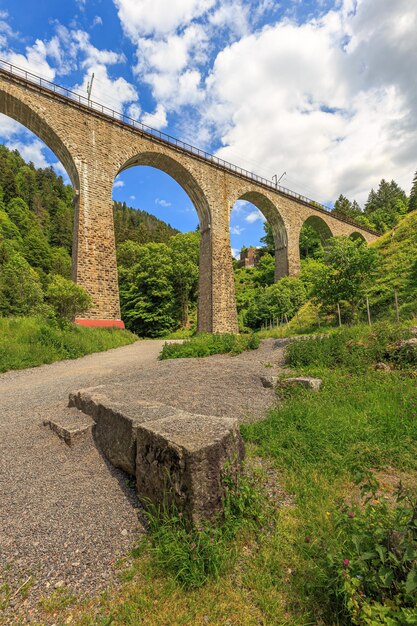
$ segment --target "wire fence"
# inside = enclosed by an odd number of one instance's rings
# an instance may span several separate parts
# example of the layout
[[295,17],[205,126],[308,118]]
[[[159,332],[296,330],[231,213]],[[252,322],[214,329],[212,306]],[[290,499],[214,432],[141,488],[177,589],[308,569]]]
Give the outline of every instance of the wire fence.
[[[329,215],[331,208],[287,188],[281,186],[266,178],[253,173],[161,131],[146,125],[141,122],[71,90],[50,81],[27,70],[18,67],[0,58],[0,72],[23,80],[42,89],[69,100],[74,103],[95,113],[106,116],[116,122],[128,125],[143,134],[205,161],[220,168],[231,172],[240,177],[247,179],[287,197],[294,199],[310,206],[316,211]],[[344,216],[332,213],[332,217],[337,220],[346,223],[366,232],[379,236],[380,233]]]
[[351,308],[347,302],[337,302],[333,308],[315,307],[314,318],[310,316],[305,317],[298,312],[292,316],[288,313],[283,313],[279,316],[265,320],[261,326],[260,331],[275,331],[283,336],[289,331],[294,332],[310,332],[315,329],[319,332],[322,328],[337,327],[361,323],[367,323],[370,327],[382,319],[401,324],[409,320],[417,320],[417,300],[402,300],[395,288],[384,301],[384,306],[379,303],[375,306],[367,295],[358,303],[354,315]]

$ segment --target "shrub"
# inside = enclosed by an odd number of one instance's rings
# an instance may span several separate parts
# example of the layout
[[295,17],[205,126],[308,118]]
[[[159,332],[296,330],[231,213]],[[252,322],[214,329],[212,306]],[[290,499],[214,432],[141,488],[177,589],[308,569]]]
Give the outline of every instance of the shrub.
[[192,358],[209,356],[214,354],[225,353],[238,354],[246,350],[258,349],[260,341],[258,336],[253,334],[248,335],[218,334],[205,334],[201,333],[181,344],[166,343],[163,348],[159,358],[162,360],[176,358]]
[[287,349],[287,362],[293,367],[306,367],[310,366],[323,367],[342,367],[355,371],[368,367],[377,362],[387,360],[403,366],[406,364],[405,356],[401,359],[401,350],[397,352],[391,348],[410,336],[408,329],[384,323],[380,323],[370,330],[368,326],[359,326],[341,329],[320,338],[313,338],[290,343]]
[[417,496],[404,489],[400,482],[397,488],[395,506],[390,505],[388,499],[378,494],[378,483],[370,474],[367,481],[362,484],[361,490],[363,498],[363,505],[343,506],[339,512],[336,524],[336,533],[339,537],[339,549],[332,548],[327,554],[330,594],[337,602],[344,623],[352,623],[360,626],[385,624],[389,626],[413,624],[417,624]]
[[46,299],[60,317],[69,321],[73,320],[76,316],[85,312],[91,305],[91,298],[84,288],[77,285],[73,282],[59,275],[54,275],[51,280],[47,288],[46,295]]
[[10,251],[10,256],[0,267],[0,315],[9,316],[9,315],[22,316],[36,312],[43,301],[43,292],[39,277],[37,273],[19,253]]

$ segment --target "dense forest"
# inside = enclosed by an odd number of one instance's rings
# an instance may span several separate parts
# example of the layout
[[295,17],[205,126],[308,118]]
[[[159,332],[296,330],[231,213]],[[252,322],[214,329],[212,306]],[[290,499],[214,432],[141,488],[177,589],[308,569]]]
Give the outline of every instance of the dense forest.
[[[40,314],[48,314],[48,305],[70,289],[64,281],[70,279],[73,214],[73,191],[52,168],[35,168],[32,163],[27,164],[17,152],[0,145],[0,316]],[[181,234],[170,226],[146,212],[130,208],[124,203],[114,202],[114,217],[122,313],[126,326],[140,335],[151,336],[163,335],[181,328],[191,330],[195,329],[198,287],[199,232]],[[265,233],[256,268],[243,268],[234,263],[238,315],[241,329],[256,329],[273,320],[290,319],[311,295],[311,276],[325,261],[325,245],[311,226],[304,226],[300,238],[300,251],[304,266],[300,278],[285,278],[274,284],[274,247],[271,228],[265,223]],[[363,211],[353,202],[341,195],[335,203],[333,211],[383,232],[393,229],[407,213],[417,208],[417,173],[409,197],[395,182],[382,180],[377,191],[371,190]],[[389,292],[386,285],[378,291],[377,280],[372,291],[374,299],[381,301],[383,291]],[[386,259],[390,258],[385,236],[380,247]],[[402,258],[408,252],[402,249]]]

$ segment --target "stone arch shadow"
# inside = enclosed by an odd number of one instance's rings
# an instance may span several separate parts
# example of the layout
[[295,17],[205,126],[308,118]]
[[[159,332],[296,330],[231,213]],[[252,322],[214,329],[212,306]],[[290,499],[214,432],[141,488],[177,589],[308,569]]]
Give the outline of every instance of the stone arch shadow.
[[357,231],[353,231],[349,236],[349,238],[355,241],[361,241],[362,243],[366,243],[366,240],[362,233],[361,233]]

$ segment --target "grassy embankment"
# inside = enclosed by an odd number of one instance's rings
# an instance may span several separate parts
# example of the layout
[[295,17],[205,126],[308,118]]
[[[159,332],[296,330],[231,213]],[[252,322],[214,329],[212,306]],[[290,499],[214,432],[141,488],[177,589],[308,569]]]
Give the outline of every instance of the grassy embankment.
[[22,369],[60,360],[77,358],[91,353],[103,351],[133,343],[138,338],[130,332],[112,329],[88,328],[68,323],[59,324],[35,317],[19,318],[0,318],[0,373],[13,369]]
[[[194,574],[184,580],[181,574],[185,564],[201,565],[207,541],[199,535],[188,535],[176,522],[160,520],[150,537],[121,564],[121,588],[94,600],[80,603],[70,594],[64,600],[65,608],[59,608],[62,598],[60,593],[44,604],[49,615],[56,613],[55,620],[72,618],[71,624],[153,625],[176,624],[290,625],[367,623],[355,620],[346,608],[346,591],[342,589],[352,571],[376,560],[361,560],[363,555],[355,553],[352,531],[341,524],[341,518],[360,526],[363,517],[370,514],[374,524],[366,523],[361,532],[387,520],[385,496],[399,479],[415,478],[417,470],[417,391],[413,372],[417,365],[416,352],[398,348],[398,341],[410,334],[405,329],[380,325],[370,331],[365,327],[342,330],[323,339],[311,339],[291,344],[286,357],[292,372],[320,376],[324,382],[322,391],[315,393],[300,389],[289,390],[279,385],[277,391],[280,401],[265,420],[242,428],[249,457],[258,469],[252,470],[258,491],[267,504],[256,525],[245,525],[235,538],[222,545],[222,530],[214,537],[230,555],[219,571],[213,572],[203,586]],[[371,469],[381,482],[382,494],[361,509],[351,502],[360,500],[355,478]],[[394,368],[390,372],[375,371],[374,364],[383,359]],[[354,519],[347,518],[340,508],[341,502],[356,511]],[[413,624],[403,616],[398,622],[373,621],[369,624]],[[387,593],[377,573],[375,577],[382,596]],[[367,575],[355,578],[355,584],[363,578],[367,582]],[[411,619],[417,619],[415,609],[411,609]],[[266,479],[268,495],[262,491]]]

